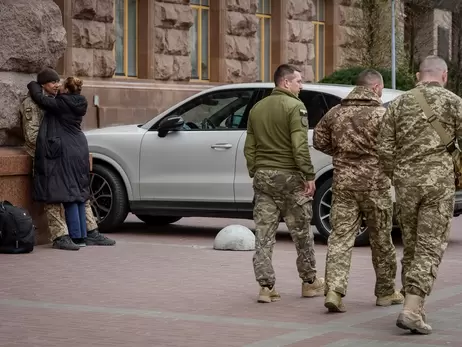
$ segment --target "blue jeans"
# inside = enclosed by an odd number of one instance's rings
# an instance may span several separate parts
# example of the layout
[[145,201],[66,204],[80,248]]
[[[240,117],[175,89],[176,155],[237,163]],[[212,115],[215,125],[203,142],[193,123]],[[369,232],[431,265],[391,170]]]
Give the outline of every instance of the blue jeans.
[[85,209],[85,203],[64,203],[66,222],[68,228],[69,236],[73,239],[87,238],[86,218]]

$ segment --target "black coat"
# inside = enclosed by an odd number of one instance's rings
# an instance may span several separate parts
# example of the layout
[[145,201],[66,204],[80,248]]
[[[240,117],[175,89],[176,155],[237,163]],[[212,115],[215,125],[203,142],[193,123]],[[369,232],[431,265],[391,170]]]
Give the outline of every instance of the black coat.
[[37,138],[34,166],[33,191],[33,200],[48,203],[84,202],[90,198],[90,175],[89,152],[87,140],[81,129],[82,118],[86,113],[88,104],[86,98],[78,94],[58,94],[56,98],[45,96],[42,91],[42,87],[37,82],[30,82],[28,86],[31,97],[45,112]]

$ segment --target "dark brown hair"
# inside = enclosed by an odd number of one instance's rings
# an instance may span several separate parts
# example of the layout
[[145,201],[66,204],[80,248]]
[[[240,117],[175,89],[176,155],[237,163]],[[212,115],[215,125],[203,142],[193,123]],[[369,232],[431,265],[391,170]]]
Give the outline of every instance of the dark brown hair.
[[297,70],[297,72],[301,72],[302,71],[292,65],[286,64],[281,64],[276,70],[274,74],[274,82],[276,86],[280,84],[284,78],[285,79],[288,76],[294,74]]
[[82,89],[83,81],[80,79],[76,77],[74,77],[70,76],[72,77],[67,77],[64,82],[64,88],[65,88],[72,94],[80,94],[80,93]]

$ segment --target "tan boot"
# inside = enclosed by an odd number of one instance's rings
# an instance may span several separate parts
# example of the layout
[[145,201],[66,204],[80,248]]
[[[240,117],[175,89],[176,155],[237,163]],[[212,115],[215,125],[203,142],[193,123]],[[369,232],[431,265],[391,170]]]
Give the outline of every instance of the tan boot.
[[404,301],[404,297],[400,292],[396,291],[393,294],[377,298],[376,303],[377,306],[389,306],[393,305],[402,304]]
[[329,291],[326,296],[324,306],[329,309],[327,310],[330,312],[337,312],[341,313],[346,312],[346,308],[343,304],[341,295],[338,293],[333,291]]
[[420,313],[422,317],[423,322],[425,323],[427,322],[425,308],[424,309],[425,302],[425,301],[426,300],[422,299],[420,307]]
[[421,311],[422,307],[423,298],[417,295],[413,295],[407,294],[405,298],[403,310],[401,312],[398,317],[396,324],[399,328],[407,330],[411,330],[411,332],[421,334],[430,334],[432,330],[431,326],[425,323],[422,317]]
[[274,287],[271,290],[267,287],[261,287],[257,301],[260,303],[270,303],[275,301],[279,301],[281,297]]
[[312,297],[321,296],[324,294],[324,290],[325,284],[324,278],[316,278],[312,284],[306,283],[302,283],[302,297]]

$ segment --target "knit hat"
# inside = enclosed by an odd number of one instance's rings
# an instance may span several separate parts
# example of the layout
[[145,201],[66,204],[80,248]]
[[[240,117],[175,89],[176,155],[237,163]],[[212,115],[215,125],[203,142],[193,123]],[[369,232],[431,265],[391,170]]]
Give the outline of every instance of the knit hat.
[[44,69],[38,73],[37,78],[37,82],[41,85],[47,84],[47,83],[56,81],[60,81],[60,77],[56,71],[50,68],[46,68]]

